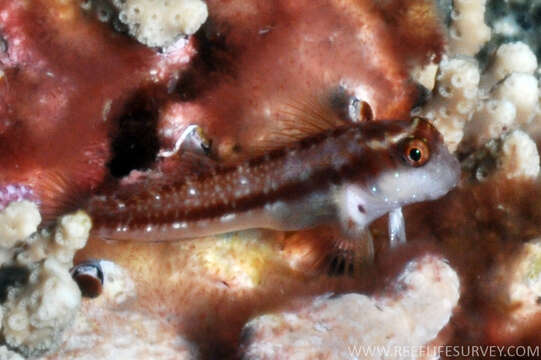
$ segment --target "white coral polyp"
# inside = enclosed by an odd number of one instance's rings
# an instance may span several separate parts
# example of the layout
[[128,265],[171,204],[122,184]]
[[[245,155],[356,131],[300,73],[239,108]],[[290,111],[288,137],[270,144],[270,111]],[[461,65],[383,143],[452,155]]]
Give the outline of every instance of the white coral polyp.
[[434,95],[430,102],[420,111],[420,115],[427,117],[438,129],[442,133],[445,142],[450,151],[454,151],[462,139],[464,126],[471,118],[476,108],[478,97],[478,89],[480,78],[479,68],[477,63],[473,58],[465,57],[458,57],[449,59],[447,58],[441,62],[436,79],[437,82]]
[[540,159],[536,144],[528,134],[520,130],[516,130],[508,135],[504,140],[499,161],[499,171],[501,171],[505,177],[510,179],[517,178],[537,178],[540,170]]
[[59,225],[56,230],[54,238],[57,244],[64,246],[70,249],[80,249],[85,245],[88,237],[91,226],[91,220],[84,212],[78,211],[76,213],[64,216],[59,221]]
[[135,37],[138,41],[148,46],[155,47],[166,47],[173,44],[181,35],[190,35],[196,32],[205,21],[208,15],[207,5],[202,1],[198,0],[114,0],[113,3],[119,10],[119,20],[128,26],[130,34]]
[[532,119],[535,114],[539,99],[538,82],[534,75],[523,73],[512,73],[493,90],[493,97],[498,100],[506,100],[512,102],[516,109],[516,122],[520,125],[528,124]]
[[511,130],[515,127],[516,109],[512,103],[506,100],[500,100],[490,99],[481,102],[478,110],[474,115],[472,119],[465,129],[464,147],[468,148],[472,147],[477,148],[487,143],[492,139],[498,138],[507,131]]
[[11,202],[4,210],[0,212],[0,246],[8,248],[14,245],[16,242],[29,236],[36,231],[37,227],[41,221],[41,217],[36,204],[29,201]]
[[485,24],[484,19],[486,0],[453,0],[454,10],[452,16],[453,22],[451,26],[449,43],[451,49],[451,53],[469,55],[475,55],[481,48],[491,37],[491,29]]
[[537,59],[535,55],[528,45],[522,42],[515,42],[501,45],[498,49],[492,61],[492,64],[485,74],[482,83],[484,88],[489,88],[512,73],[518,72],[522,73],[533,74],[538,67]]

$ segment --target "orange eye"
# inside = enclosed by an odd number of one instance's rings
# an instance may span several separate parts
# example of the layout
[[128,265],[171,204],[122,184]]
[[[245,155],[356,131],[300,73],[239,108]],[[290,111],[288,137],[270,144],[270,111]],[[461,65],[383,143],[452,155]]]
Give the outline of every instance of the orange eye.
[[406,141],[403,152],[403,156],[410,165],[416,167],[424,165],[428,161],[430,157],[430,152],[429,148],[425,142],[419,139],[411,139]]

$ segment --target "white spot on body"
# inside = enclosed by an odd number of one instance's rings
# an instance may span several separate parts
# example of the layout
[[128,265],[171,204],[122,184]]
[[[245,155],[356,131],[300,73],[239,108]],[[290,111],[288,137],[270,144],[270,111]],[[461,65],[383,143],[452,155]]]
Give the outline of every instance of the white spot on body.
[[229,222],[235,219],[236,218],[236,214],[232,213],[228,214],[227,214],[221,217],[220,220],[222,223],[227,222]]
[[188,227],[187,223],[185,222],[175,222],[172,224],[172,228],[176,230],[180,229],[184,229]]

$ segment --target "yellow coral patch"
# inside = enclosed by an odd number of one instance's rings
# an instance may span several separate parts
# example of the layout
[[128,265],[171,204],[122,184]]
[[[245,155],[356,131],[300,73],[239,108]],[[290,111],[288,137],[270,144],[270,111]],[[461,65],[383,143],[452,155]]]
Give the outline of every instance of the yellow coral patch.
[[247,231],[247,232],[227,234],[219,237],[215,241],[214,246],[204,248],[198,256],[204,267],[227,285],[231,285],[246,288],[251,288],[260,284],[264,270],[266,269],[273,257],[276,257],[277,252],[274,246],[268,241],[262,241],[262,235],[260,231]]

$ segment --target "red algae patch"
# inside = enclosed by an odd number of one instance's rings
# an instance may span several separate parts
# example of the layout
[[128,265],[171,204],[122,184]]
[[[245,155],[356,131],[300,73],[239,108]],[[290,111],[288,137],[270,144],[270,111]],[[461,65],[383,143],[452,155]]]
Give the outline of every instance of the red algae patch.
[[[249,151],[276,129],[281,129],[279,123],[292,106],[309,107],[315,98],[327,104],[355,99],[369,102],[377,119],[398,119],[407,117],[416,99],[416,88],[409,78],[409,71],[412,66],[426,62],[431,56],[438,58],[443,48],[443,39],[438,19],[431,2],[410,0],[406,5],[393,0],[380,8],[371,1],[301,1],[249,2],[236,0],[225,3],[218,1],[208,1],[209,20],[203,32],[198,36],[200,51],[193,68],[179,82],[178,89],[182,101],[172,101],[161,114],[161,134],[166,142],[173,142],[188,124],[199,123],[215,141],[218,154],[225,158],[233,157],[242,149]],[[390,16],[393,4],[399,4],[407,15],[400,19]],[[416,32],[409,22],[424,21],[432,31]]]
[[[86,193],[101,183],[106,173],[105,165],[110,156],[109,137],[114,127],[114,121],[133,92],[152,81],[151,70],[162,66],[166,57],[134,42],[92,19],[83,15],[76,1],[63,2],[54,0],[32,1],[6,1],[0,1],[1,34],[6,50],[0,53],[0,64],[3,75],[0,80],[0,161],[2,165],[0,176],[0,188],[11,185],[28,187],[41,203],[41,209],[45,216],[58,214],[79,195]],[[175,53],[177,62],[167,65],[172,72],[177,71],[185,65],[192,50],[188,43],[182,51],[186,56],[182,58]]]

